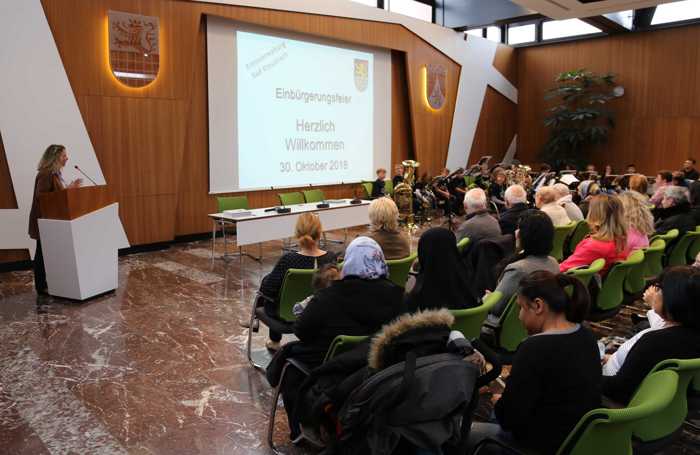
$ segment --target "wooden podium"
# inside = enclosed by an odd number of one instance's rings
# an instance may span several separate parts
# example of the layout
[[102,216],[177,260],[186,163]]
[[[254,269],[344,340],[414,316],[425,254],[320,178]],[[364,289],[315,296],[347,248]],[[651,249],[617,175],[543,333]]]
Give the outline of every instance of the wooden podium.
[[40,194],[39,199],[42,217],[38,221],[49,294],[60,297],[82,300],[116,289],[118,285],[118,249],[128,247],[129,245],[118,215],[118,204],[113,194],[106,185],[66,189],[49,193]]

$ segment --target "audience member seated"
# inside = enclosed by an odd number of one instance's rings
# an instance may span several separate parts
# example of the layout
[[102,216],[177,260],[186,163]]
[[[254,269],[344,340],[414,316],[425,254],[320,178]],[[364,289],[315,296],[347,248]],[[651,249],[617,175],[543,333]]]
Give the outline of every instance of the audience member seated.
[[657,233],[665,233],[672,229],[678,229],[680,234],[678,238],[690,230],[694,230],[696,226],[695,220],[691,211],[690,202],[688,198],[688,189],[683,187],[673,185],[665,188],[665,192],[661,205],[661,209],[656,211],[657,216],[657,220],[655,224],[655,229]]
[[687,188],[686,180],[685,178],[685,174],[680,171],[676,171],[672,173],[672,185]]
[[537,190],[535,198],[535,205],[552,219],[554,226],[568,225],[571,221],[566,211],[562,206],[557,204],[558,194],[551,186],[545,186]]
[[543,454],[554,454],[570,432],[584,414],[600,405],[601,370],[599,349],[593,336],[581,323],[588,310],[590,299],[586,290],[578,279],[561,274],[557,275],[545,271],[533,273],[521,282],[518,294],[519,317],[530,336],[520,346],[514,358],[512,368],[502,396],[494,395],[496,423],[473,423],[470,438],[471,447],[488,436],[523,450],[534,450]]
[[592,180],[586,180],[581,182],[577,188],[577,191],[580,201],[578,205],[582,212],[584,218],[587,216],[590,200],[595,196],[601,193],[600,184]]
[[572,221],[580,221],[584,219],[582,211],[573,201],[571,191],[568,186],[562,183],[556,183],[553,187],[556,193],[557,200],[556,203],[564,208],[568,217]]
[[[367,237],[358,237],[351,242],[346,251],[340,280],[335,281],[328,287],[316,292],[294,325],[294,333],[300,341],[290,343],[273,359],[274,367],[278,372],[285,359],[291,357],[303,360],[304,364],[311,369],[321,364],[332,341],[339,335],[360,336],[370,336],[379,331],[381,327],[405,312],[403,300],[403,288],[388,280],[388,269],[381,249],[375,241]],[[288,372],[282,392],[285,408],[290,419],[291,439],[296,440],[300,431],[295,416],[298,391],[305,377],[295,369]],[[268,377],[274,384],[278,378],[268,366]]]
[[648,198],[648,181],[645,175],[638,174],[634,174],[629,179],[629,190],[634,191],[642,195],[645,199]]
[[378,168],[376,172],[377,178],[373,183],[372,187],[372,191],[371,198],[373,199],[385,196],[385,186],[386,170],[382,168]]
[[428,230],[421,235],[418,245],[418,258],[420,269],[414,288],[406,295],[407,308],[411,311],[440,308],[459,309],[468,307],[468,278],[466,270],[460,258],[456,245],[456,237],[449,229],[436,227]]
[[639,339],[647,333],[656,330],[669,327],[663,316],[663,303],[658,286],[650,286],[644,293],[643,298],[644,302],[653,309],[647,311],[647,317],[649,328],[642,330],[625,342],[611,355],[605,355],[603,369],[603,375],[608,376],[615,376],[623,365],[629,352]]
[[527,193],[521,185],[514,184],[509,187],[505,190],[505,200],[506,210],[500,214],[499,223],[502,234],[514,234],[519,220],[523,213],[529,209],[529,205],[527,199]]
[[[318,268],[327,263],[335,263],[336,255],[320,249],[318,243],[322,233],[322,226],[318,216],[311,213],[302,213],[296,222],[295,233],[300,248],[299,252],[287,252],[278,261],[271,272],[264,277],[261,283],[260,292],[265,297],[264,304],[266,313],[272,317],[277,317],[279,313],[279,295],[286,273],[290,269],[311,269]],[[282,334],[272,331],[268,334],[270,339],[267,344],[267,348],[271,350],[279,350]]]
[[[314,291],[315,292],[328,287],[335,281],[341,278],[340,270],[337,264],[326,264],[320,267],[317,272],[313,275],[311,284]],[[314,295],[312,294],[300,302],[296,303],[293,307],[292,311],[295,317],[299,318]]]
[[394,201],[389,198],[384,197],[373,200],[370,204],[369,209],[370,228],[367,236],[376,241],[382,249],[386,259],[397,259],[404,258],[410,255],[410,241],[406,233],[400,231],[398,222],[399,216],[398,209]]
[[665,321],[665,327],[645,333],[631,348],[618,372],[613,376],[604,376],[603,381],[603,395],[622,404],[627,404],[632,395],[642,381],[659,362],[668,359],[688,359],[700,357],[700,308],[697,303],[700,299],[700,272],[692,267],[685,266],[667,268],[658,279],[659,287],[649,293],[648,297],[655,311],[659,313]]
[[473,188],[466,193],[464,200],[464,206],[466,213],[466,219],[459,227],[456,234],[458,240],[468,237],[473,245],[481,240],[500,236],[501,232],[499,224],[497,220],[489,214],[487,197],[485,191],[480,188]]
[[683,164],[681,171],[682,171],[686,180],[697,180],[700,178],[700,174],[695,167],[696,163],[695,159],[689,157]]
[[611,266],[617,261],[626,259],[628,254],[627,245],[627,230],[622,203],[618,197],[604,194],[600,194],[591,199],[587,220],[591,234],[577,245],[573,254],[560,264],[560,271],[565,272],[572,268],[591,264],[595,260],[601,258],[605,260],[605,265],[600,274],[605,275]]
[[650,199],[650,203],[655,207],[661,207],[661,203],[663,199],[665,192],[665,187],[672,185],[672,172],[663,170],[657,174],[655,181],[655,189],[654,193]]
[[556,274],[559,270],[559,265],[555,259],[549,255],[553,247],[554,227],[550,218],[539,210],[531,209],[524,213],[515,232],[517,254],[508,259],[495,290],[501,292],[503,296],[500,302],[490,312],[495,315],[500,316],[510,299],[515,294],[522,279],[536,271],[546,271]]
[[645,248],[649,246],[649,236],[654,233],[654,219],[645,197],[635,191],[627,191],[620,194],[619,197],[622,203],[624,212],[625,220],[627,220],[627,250],[631,252],[635,250]]

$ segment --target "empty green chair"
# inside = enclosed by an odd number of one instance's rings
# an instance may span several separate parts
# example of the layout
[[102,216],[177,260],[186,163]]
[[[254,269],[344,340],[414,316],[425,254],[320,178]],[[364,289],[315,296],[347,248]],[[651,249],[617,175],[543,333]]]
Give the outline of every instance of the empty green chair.
[[673,266],[688,265],[689,256],[689,248],[696,240],[700,239],[700,231],[688,231],[672,246],[668,254],[668,258],[667,265]]
[[572,222],[566,225],[556,226],[555,227],[554,237],[552,251],[550,252],[550,256],[554,257],[558,262],[562,261],[564,257],[564,247],[566,240],[577,224],[576,222]]
[[687,360],[671,359],[663,361],[655,366],[650,375],[660,371],[675,371],[678,375],[678,387],[671,404],[660,413],[649,417],[641,422],[635,427],[634,435],[644,442],[655,441],[670,436],[682,426],[688,414],[688,392],[694,379],[700,372],[700,358]]
[[457,248],[460,254],[462,254],[468,245],[470,241],[471,240],[467,237],[466,237],[462,239],[457,243]]
[[405,258],[386,261],[389,271],[389,279],[396,284],[402,287],[405,287],[409,274],[411,268],[417,257],[417,253],[413,253]]
[[666,246],[666,241],[661,238],[652,239],[650,246],[644,249],[645,258],[644,260],[643,275],[646,281],[659,275],[663,269],[663,258]]
[[300,192],[291,192],[289,193],[279,193],[278,196],[281,205],[284,206],[300,204],[304,204],[304,195]]
[[[678,374],[672,371],[660,371],[646,378],[633,398],[628,407],[617,409],[609,409],[601,408],[590,411],[583,416],[556,452],[557,455],[589,455],[593,454],[608,455],[630,455],[634,454],[633,445],[633,433],[636,426],[642,421],[663,411],[672,401],[678,387]],[[490,445],[494,445],[506,448],[508,453],[525,455],[524,453],[505,444],[492,439],[486,439],[479,443],[472,453],[474,455],[481,453],[481,449]],[[535,452],[528,451],[526,455],[531,455]]]
[[[285,275],[279,295],[279,317],[270,317],[264,310],[264,306],[256,306],[257,299],[254,300],[249,323],[250,328],[256,327],[258,320],[275,331],[284,334],[293,333],[293,323],[296,319],[292,311],[294,305],[309,296],[313,294],[312,279],[317,270],[315,269],[288,269]],[[252,335],[254,330],[248,329],[247,349],[246,347],[249,362],[257,369],[264,369],[267,365],[256,364],[252,358]]]
[[640,264],[644,259],[644,253],[640,250],[636,250],[628,256],[626,260],[615,263],[610,269],[603,282],[588,318],[594,321],[605,319],[615,315],[618,311],[624,299],[624,290],[625,282],[630,271],[634,267]]
[[[636,295],[641,293],[645,289],[646,285],[646,281],[644,277],[645,260],[631,267],[626,278],[624,288],[625,292],[631,295]],[[645,249],[641,249],[643,254]]]
[[450,310],[455,319],[452,328],[461,332],[468,339],[478,338],[480,334],[482,325],[491,309],[501,300],[502,296],[501,292],[495,291],[485,296],[481,305],[473,308],[454,310]]
[[581,266],[567,270],[566,274],[571,275],[577,278],[587,288],[592,277],[597,274],[602,270],[605,265],[605,260],[601,258],[594,260],[589,266]]
[[582,220],[577,222],[574,229],[569,236],[567,245],[565,253],[569,255],[573,253],[576,247],[590,232],[590,228],[586,220]]
[[319,189],[313,189],[311,190],[307,190],[303,191],[304,199],[306,203],[314,203],[321,202],[325,200],[325,196],[323,191]]
[[246,210],[249,208],[247,196],[228,196],[226,197],[216,197],[218,208],[218,212],[221,213],[227,210],[231,210],[242,209]]

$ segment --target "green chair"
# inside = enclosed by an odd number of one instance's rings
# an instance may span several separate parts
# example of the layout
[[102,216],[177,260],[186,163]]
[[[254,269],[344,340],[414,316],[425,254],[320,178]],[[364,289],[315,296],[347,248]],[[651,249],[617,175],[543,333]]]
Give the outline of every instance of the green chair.
[[564,256],[564,248],[565,242],[568,237],[572,231],[576,228],[577,224],[575,221],[565,225],[555,226],[554,238],[552,250],[549,255],[553,257],[559,262],[563,261]]
[[576,246],[590,233],[590,228],[586,220],[582,220],[577,222],[576,226],[570,235],[568,241],[565,253],[568,255],[572,254],[575,250]]
[[249,207],[247,196],[230,196],[226,197],[216,197],[218,208],[218,212],[221,213],[227,210],[231,210],[242,209],[246,210],[250,208]]
[[[679,377],[674,371],[660,371],[646,378],[633,398],[629,406],[621,409],[609,409],[601,408],[592,410],[583,416],[556,452],[557,455],[589,455],[593,454],[630,455],[634,454],[633,443],[633,436],[634,430],[639,423],[662,412],[672,401],[678,387]],[[526,455],[524,453],[501,442],[491,439],[485,439],[476,446],[472,454],[478,455],[485,446],[494,445],[502,447],[509,453]],[[527,451],[528,455],[535,452]]]
[[[690,262],[691,263],[692,263],[700,252],[700,238],[696,238],[695,240],[688,249],[688,258]],[[696,226],[696,231],[700,231],[700,226]]]
[[677,229],[672,229],[663,234],[658,234],[654,235],[650,238],[650,242],[652,242],[657,239],[663,239],[666,243],[668,245],[670,241],[675,239],[677,238],[679,234],[679,230]]
[[405,287],[409,274],[411,268],[417,257],[417,253],[413,253],[405,258],[386,261],[389,271],[389,279],[396,284],[402,287]]
[[667,265],[670,266],[688,265],[689,248],[696,240],[700,239],[700,231],[695,231],[688,231],[672,246],[668,255],[668,260]]
[[627,277],[631,269],[643,262],[644,258],[644,252],[640,250],[636,250],[630,254],[625,261],[616,262],[611,268],[603,281],[602,285],[592,309],[588,317],[589,320],[598,321],[614,316],[618,311],[624,299],[624,288]]
[[389,179],[385,180],[385,195],[387,196],[391,196],[393,193],[394,188],[392,179]]
[[634,435],[644,442],[656,441],[670,436],[682,426],[688,414],[688,394],[692,381],[700,372],[700,358],[687,360],[671,359],[659,362],[649,374],[653,375],[661,371],[675,371],[678,375],[678,387],[671,404],[660,413],[649,417],[641,422],[635,427]]
[[588,286],[592,277],[597,274],[602,270],[605,265],[605,260],[601,258],[594,260],[589,266],[581,266],[567,270],[566,274],[571,275],[579,279],[585,287],[589,287]]
[[[282,370],[277,386],[275,387],[273,399],[271,403],[271,412],[268,420],[267,435],[267,439],[268,445],[274,454],[282,454],[274,444],[274,434],[275,420],[280,394],[289,368],[295,368],[307,377],[311,374],[311,369],[303,363],[293,358],[289,358],[286,362]],[[350,350],[369,338],[365,336],[349,336],[339,335],[333,340],[326,353],[323,363],[330,361],[336,356],[342,353]],[[307,435],[302,427],[302,437],[315,445],[320,445],[313,436]]]
[[[263,370],[267,367],[259,363],[255,363],[252,357],[252,335],[258,325],[258,321],[263,323],[276,332],[286,334],[293,333],[293,323],[296,319],[292,311],[294,305],[309,296],[313,294],[312,279],[317,270],[315,269],[288,269],[285,275],[279,295],[279,317],[270,317],[264,310],[264,306],[256,305],[260,299],[255,297],[250,317],[247,344],[246,348],[249,362],[253,367]],[[258,294],[262,299],[273,300],[269,297]]]
[[[646,282],[644,275],[645,262],[644,260],[638,264],[634,265],[629,271],[625,281],[624,289],[625,293],[635,296],[640,294],[644,290],[646,286]],[[644,248],[639,251],[645,252]]]
[[364,193],[363,198],[367,200],[371,199],[371,197],[373,189],[373,182],[362,182],[361,185],[364,191]]
[[[508,354],[514,354],[519,346],[528,336],[527,332],[519,318],[519,312],[520,308],[517,302],[517,294],[514,294],[511,298],[503,312],[500,319],[500,331],[497,338],[499,344],[498,348]],[[501,356],[505,358],[508,356]]]
[[304,199],[306,203],[316,203],[320,202],[325,201],[325,196],[323,191],[319,189],[314,189],[312,190],[307,190],[303,191]]
[[462,239],[457,243],[457,248],[461,256],[471,240],[467,237],[466,237]]
[[300,204],[305,203],[304,196],[301,192],[292,192],[290,193],[279,193],[278,196],[281,205],[284,206]]
[[484,297],[481,305],[473,308],[454,310],[450,310],[455,319],[452,328],[461,332],[468,339],[478,338],[480,334],[482,325],[491,309],[501,300],[502,296],[501,292],[495,291]]
[[651,241],[650,246],[644,249],[645,257],[643,271],[643,276],[646,280],[653,279],[661,273],[663,269],[663,258],[666,246],[666,241],[661,238],[657,238]]

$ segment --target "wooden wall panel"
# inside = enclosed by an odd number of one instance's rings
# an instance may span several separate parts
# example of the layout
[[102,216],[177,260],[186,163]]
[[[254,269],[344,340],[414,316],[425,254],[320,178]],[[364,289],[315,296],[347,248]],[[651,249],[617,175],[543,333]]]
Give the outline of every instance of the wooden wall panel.
[[617,81],[625,87],[625,95],[610,106],[617,112],[617,125],[610,137],[609,142],[598,147],[591,153],[591,161],[600,167],[609,162],[619,171],[628,163],[635,163],[640,171],[651,175],[661,168],[677,169],[688,155],[697,156],[700,149],[700,72],[700,25],[641,33],[615,35],[610,37],[537,47],[521,48],[516,51],[519,89],[518,130],[518,158],[527,162],[536,161],[538,152],[549,136],[542,123],[546,106],[543,97],[545,90],[552,86],[556,74],[562,71],[584,68],[598,72],[614,72],[617,76]]
[[471,163],[475,162],[480,157],[486,155],[493,156],[492,163],[497,163],[501,161],[508,149],[516,132],[517,105],[489,86],[487,89],[479,119],[471,151]]
[[[215,15],[253,24],[392,50],[392,162],[413,157],[422,163],[421,172],[435,173],[443,166],[448,148],[460,69],[457,64],[401,25],[253,8],[190,2],[185,0],[42,0],[45,12],[91,140],[106,178],[118,197],[121,217],[132,245],[172,240],[174,236],[207,232],[211,229],[206,214],[216,210],[215,198],[208,194],[208,140],[205,15]],[[158,16],[160,21],[161,67],[155,83],[141,89],[133,89],[120,84],[112,75],[108,62],[106,13],[111,10]],[[432,63],[443,64],[447,70],[446,105],[437,113],[428,108],[423,95],[424,67]],[[277,204],[276,190],[247,193],[252,207]],[[358,186],[338,185],[323,188],[330,198],[353,196]],[[508,66],[508,52],[499,51],[498,64]],[[8,191],[0,188],[0,200],[8,197]]]
[[[16,198],[13,187],[1,134],[0,135],[0,209],[12,209],[17,208]],[[10,262],[23,261],[29,259],[29,255],[27,249],[2,249],[0,252],[0,263],[5,262]]]

